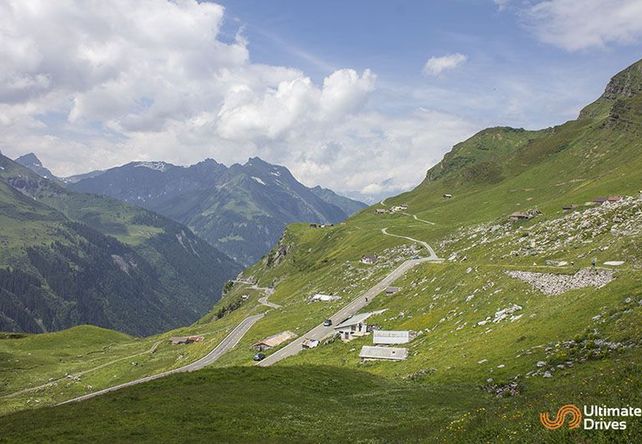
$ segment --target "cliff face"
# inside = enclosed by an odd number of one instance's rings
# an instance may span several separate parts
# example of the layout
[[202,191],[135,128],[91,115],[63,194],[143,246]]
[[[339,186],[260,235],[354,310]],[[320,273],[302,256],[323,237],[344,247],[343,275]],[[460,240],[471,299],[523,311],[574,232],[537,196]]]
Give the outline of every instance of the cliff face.
[[630,102],[635,102],[639,105],[642,94],[642,59],[612,77],[607,85],[603,94],[594,102],[587,106],[580,112],[579,119],[594,119],[609,118],[608,126],[616,122],[628,108],[635,108],[636,104]]

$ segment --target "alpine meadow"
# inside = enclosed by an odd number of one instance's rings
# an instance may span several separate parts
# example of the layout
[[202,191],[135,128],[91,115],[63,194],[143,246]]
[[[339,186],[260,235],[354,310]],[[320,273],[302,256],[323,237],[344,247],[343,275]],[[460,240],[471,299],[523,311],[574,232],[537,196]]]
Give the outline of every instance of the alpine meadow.
[[0,51],[8,60],[0,72],[0,390],[0,443],[68,442],[393,443],[642,443],[642,59],[642,4],[639,0],[438,2],[221,2],[147,0],[135,5],[124,1],[55,3],[11,0],[0,6]]

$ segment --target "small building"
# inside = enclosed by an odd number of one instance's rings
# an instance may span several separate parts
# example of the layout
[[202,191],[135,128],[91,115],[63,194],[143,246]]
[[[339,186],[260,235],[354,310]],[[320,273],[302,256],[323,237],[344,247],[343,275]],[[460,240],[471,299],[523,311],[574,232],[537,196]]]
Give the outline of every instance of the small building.
[[253,347],[258,351],[264,351],[277,346],[287,341],[296,337],[297,335],[290,331],[285,331],[266,338],[254,344]]
[[316,339],[313,339],[307,338],[303,341],[302,346],[303,349],[307,349],[316,348],[320,343],[320,341]]
[[194,335],[196,336],[186,336],[172,337],[171,336],[170,341],[172,345],[177,345],[190,344],[196,342],[202,342],[204,339],[204,337],[199,335]]
[[598,197],[594,199],[593,202],[594,203],[598,205],[601,205],[609,201],[608,197]]
[[510,219],[514,221],[519,220],[525,220],[530,219],[530,215],[524,212],[515,212],[510,215]]
[[362,255],[360,262],[364,264],[369,264],[367,265],[375,264],[378,258],[376,255],[364,255],[363,257]]
[[388,210],[387,209],[383,209],[379,208],[375,210],[375,213],[378,214],[384,214],[388,213]]
[[311,228],[318,228],[319,226],[319,224],[314,223],[310,223],[309,226]]
[[188,337],[184,336],[185,337],[171,337],[170,340],[171,344],[174,345],[184,344],[188,344]]
[[323,294],[315,294],[310,297],[310,301],[314,302],[318,301],[323,302],[329,302],[337,300],[340,300],[341,298],[340,296]]
[[447,199],[451,199],[453,196],[452,194],[446,193],[444,195],[443,193],[443,198]]
[[364,336],[369,333],[368,325],[365,321],[375,313],[369,312],[367,313],[357,314],[346,320],[334,327],[335,331],[343,341],[348,341],[353,339],[356,337]]
[[611,203],[618,202],[624,198],[621,196],[613,195],[615,196],[609,196],[607,200]]
[[397,293],[399,290],[400,292],[400,287],[399,287],[389,286],[391,287],[387,287],[385,291],[385,294],[390,295]]
[[572,205],[567,205],[562,207],[563,212],[569,212],[575,210],[578,206],[575,204],[570,204]]
[[373,330],[373,344],[384,345],[400,344],[404,344],[408,343],[413,340],[416,336],[416,332],[407,330],[405,331],[379,330]]
[[405,348],[385,347],[375,346],[363,346],[359,355],[360,358],[364,360],[389,360],[398,361],[407,359],[408,355],[408,350]]

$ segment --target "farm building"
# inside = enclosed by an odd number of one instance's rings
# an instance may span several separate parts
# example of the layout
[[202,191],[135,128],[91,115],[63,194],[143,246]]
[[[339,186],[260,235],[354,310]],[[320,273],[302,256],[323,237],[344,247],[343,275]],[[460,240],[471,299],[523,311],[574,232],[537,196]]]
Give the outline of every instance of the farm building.
[[360,358],[364,360],[393,360],[398,361],[407,359],[408,355],[408,350],[405,348],[385,347],[373,346],[363,346],[359,355]]
[[171,344],[174,345],[188,344],[196,342],[201,342],[205,339],[204,338],[203,336],[181,336],[177,337],[171,337],[170,340]]
[[365,321],[375,313],[369,312],[355,315],[336,326],[334,328],[342,340],[347,341],[354,339],[355,337],[359,337],[368,334],[369,330],[368,326]]
[[542,214],[540,210],[536,208],[532,209],[530,209],[524,212],[519,212],[519,211],[512,213],[509,217],[512,221],[531,219],[541,214]]
[[399,212],[407,210],[408,206],[406,205],[398,205],[390,208],[390,212],[393,213]]
[[416,332],[412,331],[399,331],[377,330],[373,330],[373,344],[383,345],[402,344],[408,343],[413,340],[416,336]]
[[321,228],[332,227],[335,225],[333,224],[322,224],[313,223],[309,224],[310,228]]
[[398,287],[389,286],[391,287],[387,287],[385,291],[385,294],[390,295],[397,293],[401,289]]
[[451,199],[453,196],[452,194],[446,193],[447,194],[443,194],[443,198],[447,199]]
[[277,346],[287,341],[296,337],[297,335],[290,331],[285,331],[280,333],[266,338],[254,344],[253,347],[258,351],[264,351]]
[[375,212],[377,214],[384,214],[388,213],[388,210],[384,209],[376,209]]
[[510,219],[513,220],[523,220],[530,219],[530,217],[527,213],[521,212],[515,212],[510,215]]
[[378,259],[376,255],[364,255],[363,257],[362,255],[360,262],[364,264],[372,264],[376,263],[377,259]]
[[310,301],[314,302],[316,301],[327,302],[336,301],[334,300],[339,300],[342,298],[339,296],[333,295],[319,294],[315,294],[310,297]]

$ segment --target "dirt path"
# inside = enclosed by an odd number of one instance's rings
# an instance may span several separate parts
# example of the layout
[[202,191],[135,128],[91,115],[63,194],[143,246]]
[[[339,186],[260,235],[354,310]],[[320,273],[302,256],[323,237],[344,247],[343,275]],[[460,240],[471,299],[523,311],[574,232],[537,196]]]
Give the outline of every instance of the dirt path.
[[72,379],[77,378],[86,374],[106,367],[118,362],[134,358],[146,354],[153,353],[161,342],[162,341],[157,341],[149,350],[119,358],[102,364],[95,367],[62,377],[38,386],[28,388],[9,394],[1,396],[3,398],[10,398],[34,391],[53,386],[59,382],[68,378]]
[[249,329],[265,315],[261,314],[250,316],[241,321],[216,347],[205,356],[192,363],[182,367],[146,377],[111,387],[92,393],[85,395],[60,403],[59,405],[86,400],[95,397],[127,387],[165,377],[172,374],[184,372],[190,372],[198,370],[213,363],[229,350],[235,347]]

